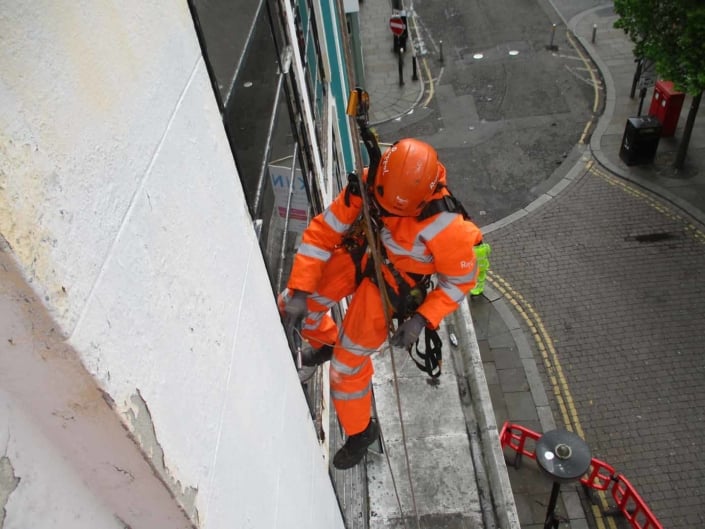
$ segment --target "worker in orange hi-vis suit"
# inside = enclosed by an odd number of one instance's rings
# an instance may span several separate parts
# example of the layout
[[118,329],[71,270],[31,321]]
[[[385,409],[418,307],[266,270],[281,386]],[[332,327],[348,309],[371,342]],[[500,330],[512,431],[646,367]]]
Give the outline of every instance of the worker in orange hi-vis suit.
[[[380,349],[389,334],[383,298],[377,285],[373,261],[363,231],[361,183],[352,175],[349,183],[324,212],[314,218],[303,234],[286,288],[279,300],[285,325],[289,328],[302,323],[302,335],[313,348],[303,360],[305,365],[316,365],[329,360],[332,399],[340,422],[347,436],[346,444],[334,455],[333,463],[338,468],[350,468],[358,463],[379,434],[379,427],[371,418],[371,382],[373,371],[371,355]],[[401,322],[390,340],[391,345],[409,348],[416,342],[424,327],[436,329],[444,317],[455,310],[475,284],[477,271],[473,247],[483,241],[481,233],[446,187],[445,167],[439,162],[435,148],[417,139],[403,139],[391,146],[382,156],[372,190],[368,192],[376,236],[380,239],[382,258],[381,271],[391,306],[388,314]],[[345,296],[352,296],[339,330],[327,311]],[[436,274],[435,287],[431,289],[430,277]]]

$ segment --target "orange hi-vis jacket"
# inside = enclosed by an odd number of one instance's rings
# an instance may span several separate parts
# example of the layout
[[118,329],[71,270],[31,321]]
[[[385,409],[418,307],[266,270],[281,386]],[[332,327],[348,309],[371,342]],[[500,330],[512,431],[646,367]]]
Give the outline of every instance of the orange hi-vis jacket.
[[[379,237],[392,266],[404,276],[408,274],[426,275],[437,274],[436,287],[430,292],[417,310],[428,322],[431,327],[436,328],[445,316],[453,312],[475,284],[477,269],[473,247],[482,241],[482,233],[474,223],[455,212],[442,211],[422,221],[415,217],[382,216]],[[288,289],[315,292],[324,268],[336,249],[340,248],[343,238],[361,214],[362,208],[362,198],[349,193],[347,205],[344,190],[334,200],[325,211],[315,217],[304,232],[293,265],[288,284]],[[449,194],[448,190],[442,185],[430,200]],[[394,286],[394,281],[389,271],[383,269],[384,277]],[[442,165],[440,183],[445,185],[445,169]]]

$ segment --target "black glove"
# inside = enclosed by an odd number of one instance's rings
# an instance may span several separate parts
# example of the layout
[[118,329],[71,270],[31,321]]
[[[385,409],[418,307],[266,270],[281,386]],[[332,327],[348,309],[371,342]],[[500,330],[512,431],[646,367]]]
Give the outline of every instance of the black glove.
[[390,345],[406,348],[414,344],[418,339],[421,332],[427,323],[425,319],[422,315],[415,313],[412,317],[399,326],[397,330],[390,340]]
[[294,290],[293,294],[284,307],[283,321],[285,329],[289,331],[295,327],[299,326],[307,312],[307,298],[309,293],[304,291]]

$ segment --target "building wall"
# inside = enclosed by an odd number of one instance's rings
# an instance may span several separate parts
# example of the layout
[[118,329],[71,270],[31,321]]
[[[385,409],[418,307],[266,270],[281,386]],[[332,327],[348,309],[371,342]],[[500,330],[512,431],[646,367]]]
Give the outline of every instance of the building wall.
[[[351,123],[346,114],[347,100],[351,88],[350,83],[347,60],[353,57],[346,57],[343,47],[343,40],[339,37],[347,32],[346,21],[343,17],[345,13],[339,7],[338,0],[320,1],[320,10],[321,26],[328,29],[325,33],[325,47],[324,60],[329,71],[330,89],[336,102],[335,114],[334,119],[340,126],[342,136],[346,139],[353,137],[350,127]],[[343,156],[346,168],[350,171],[355,171],[354,146],[351,141],[341,141]]]
[[54,2],[6,3],[0,13],[0,455],[0,527],[171,527],[332,528],[344,526],[282,331],[268,278],[186,2],[88,2]]

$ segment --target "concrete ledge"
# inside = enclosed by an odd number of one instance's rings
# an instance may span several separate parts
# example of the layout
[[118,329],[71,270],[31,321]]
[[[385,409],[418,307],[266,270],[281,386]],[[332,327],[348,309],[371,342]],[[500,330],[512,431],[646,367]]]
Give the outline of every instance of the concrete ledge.
[[473,410],[477,421],[486,471],[493,497],[492,499],[497,520],[501,529],[520,529],[519,518],[499,438],[499,434],[496,422],[475,332],[473,327],[469,304],[466,298],[453,316],[463,359],[463,369],[470,388]]

